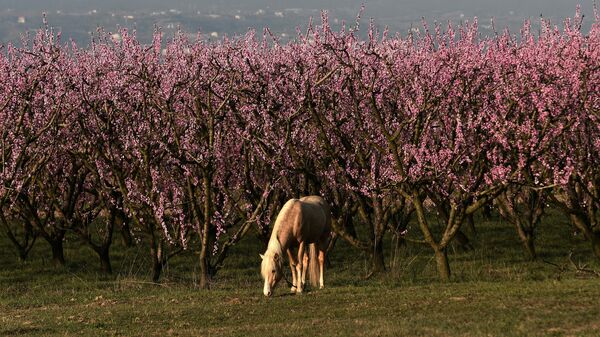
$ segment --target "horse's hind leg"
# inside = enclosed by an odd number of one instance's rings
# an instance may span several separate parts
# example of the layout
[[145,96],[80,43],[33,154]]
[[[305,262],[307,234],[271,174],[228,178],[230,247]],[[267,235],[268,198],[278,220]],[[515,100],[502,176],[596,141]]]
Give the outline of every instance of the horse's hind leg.
[[319,267],[319,279],[320,289],[323,289],[324,287],[324,272],[325,256],[326,251],[319,249],[318,257]]
[[292,292],[296,292],[297,286],[298,285],[296,268],[297,264],[297,262],[296,258],[288,248],[287,252],[289,260],[290,270],[291,268],[292,280],[292,286],[290,290]]
[[299,243],[298,253],[297,257],[298,256],[296,268],[297,276],[297,293],[302,293],[304,286],[303,272],[304,266],[304,256],[305,246],[304,242]]
[[320,238],[321,239],[317,246],[318,250],[319,275],[319,283],[320,289],[324,289],[324,270],[326,259],[326,255],[329,245],[331,237],[329,233]]
[[306,278],[307,270],[309,263],[309,254],[307,250],[304,254],[303,259],[302,278],[302,288],[304,289],[306,282]]

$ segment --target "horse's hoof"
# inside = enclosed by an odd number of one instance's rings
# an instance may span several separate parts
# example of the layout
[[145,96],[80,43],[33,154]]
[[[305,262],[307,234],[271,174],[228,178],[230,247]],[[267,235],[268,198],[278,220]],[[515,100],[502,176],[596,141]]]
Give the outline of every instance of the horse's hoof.
[[318,288],[320,289],[324,289],[324,286],[322,285]]
[[290,291],[293,293],[295,293],[297,288],[294,286],[290,288]]

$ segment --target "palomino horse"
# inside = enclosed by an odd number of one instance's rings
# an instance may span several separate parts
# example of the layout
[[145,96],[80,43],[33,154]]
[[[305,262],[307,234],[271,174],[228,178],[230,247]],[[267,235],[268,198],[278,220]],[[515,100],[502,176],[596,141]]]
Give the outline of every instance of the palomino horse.
[[[311,284],[315,288],[319,283],[320,289],[324,287],[323,275],[326,250],[330,239],[331,223],[330,207],[321,196],[309,196],[299,199],[291,199],[287,201],[277,216],[266,252],[260,255],[262,259],[261,268],[261,274],[265,281],[263,292],[265,296],[271,296],[275,287],[283,275],[283,253],[287,252],[293,279],[291,291],[299,293],[303,292],[306,276],[307,266],[311,266],[308,271]],[[297,257],[292,253],[292,249],[298,247]],[[306,244],[310,245],[308,255],[306,251]]]

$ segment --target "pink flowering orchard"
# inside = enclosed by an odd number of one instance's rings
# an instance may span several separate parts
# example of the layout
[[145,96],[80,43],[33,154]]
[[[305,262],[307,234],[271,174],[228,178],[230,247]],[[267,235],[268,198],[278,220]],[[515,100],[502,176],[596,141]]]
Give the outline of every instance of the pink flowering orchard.
[[397,36],[370,26],[363,40],[354,26],[332,31],[327,16],[292,41],[283,45],[268,32],[213,41],[192,40],[183,32],[167,37],[157,29],[152,44],[141,44],[133,31],[121,30],[119,41],[100,30],[86,48],[64,41],[49,28],[43,28],[20,46],[3,46],[0,56],[0,225],[23,260],[38,237],[50,244],[55,263],[64,264],[63,243],[66,236],[81,239],[99,255],[101,270],[111,273],[110,250],[115,234],[120,233],[126,243],[144,245],[150,254],[152,280],[158,282],[168,259],[185,250],[198,251],[199,285],[205,289],[224,264],[231,247],[252,232],[265,243],[278,210],[288,198],[320,193],[332,206],[335,235],[367,254],[372,272],[385,270],[385,244],[390,234],[400,239],[408,232],[411,241],[430,246],[441,280],[451,278],[448,247],[457,237],[466,238],[461,228],[482,208],[494,204],[515,228],[529,258],[536,258],[534,240],[546,207],[560,208],[591,243],[593,253],[600,258],[600,20],[597,12],[590,32],[582,32],[580,12],[559,24],[541,20],[539,32],[527,21],[519,33],[501,31],[492,36],[481,36],[476,18],[459,26],[424,23],[421,32]]

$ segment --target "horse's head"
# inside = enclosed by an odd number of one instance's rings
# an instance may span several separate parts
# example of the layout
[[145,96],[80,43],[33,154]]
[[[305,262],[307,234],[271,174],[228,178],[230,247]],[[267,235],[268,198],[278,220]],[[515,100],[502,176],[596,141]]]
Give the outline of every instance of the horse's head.
[[281,253],[268,251],[264,255],[260,254],[262,259],[261,266],[261,273],[264,280],[264,285],[263,292],[265,296],[271,296],[275,287],[282,277],[283,275],[282,267],[283,263],[283,259]]

